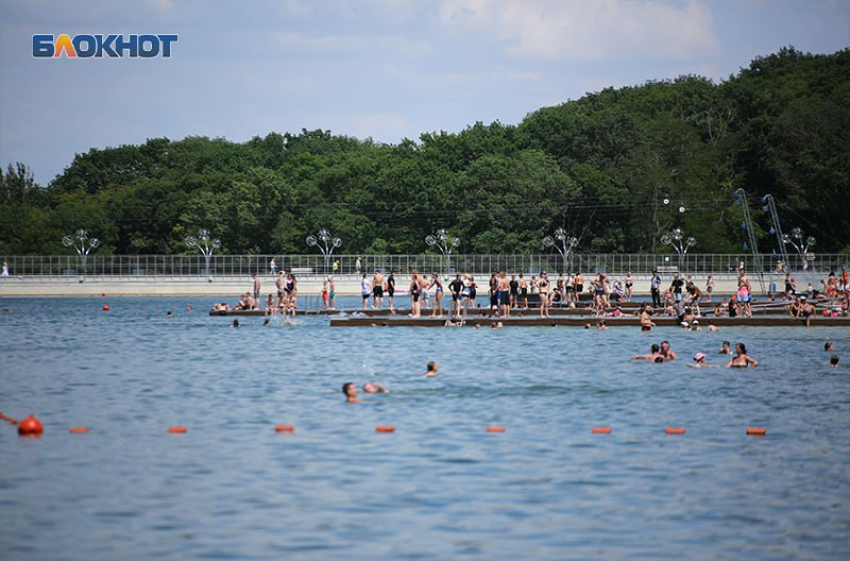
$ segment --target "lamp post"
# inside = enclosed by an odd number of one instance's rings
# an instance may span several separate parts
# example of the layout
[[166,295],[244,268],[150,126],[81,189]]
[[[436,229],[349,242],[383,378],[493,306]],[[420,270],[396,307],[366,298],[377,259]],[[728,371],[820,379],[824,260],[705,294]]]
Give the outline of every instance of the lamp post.
[[802,268],[805,272],[808,269],[807,254],[810,248],[815,245],[816,239],[811,236],[805,237],[800,227],[796,227],[791,230],[790,234],[783,234],[781,240],[783,244],[791,244],[801,256]]
[[696,241],[693,237],[684,238],[684,234],[680,228],[675,228],[668,234],[662,235],[660,241],[665,245],[671,246],[677,253],[679,257],[679,268],[682,268],[684,257],[691,246],[695,245]]
[[451,237],[445,228],[439,228],[435,234],[426,236],[425,241],[429,246],[435,246],[440,250],[446,261],[446,272],[449,272],[450,268],[450,260],[452,251],[456,248],[460,241],[458,237]]
[[86,269],[86,259],[89,253],[95,249],[100,245],[100,240],[96,238],[89,238],[88,232],[84,229],[78,229],[73,236],[68,235],[62,238],[62,243],[67,247],[73,247],[80,257],[83,271],[83,275],[85,275]]
[[184,241],[191,247],[197,247],[205,258],[206,266],[205,274],[211,277],[210,263],[214,250],[220,247],[221,243],[220,239],[212,238],[209,229],[200,229],[197,238],[193,236],[187,236]]
[[331,233],[325,228],[323,228],[319,231],[317,236],[312,235],[308,235],[306,239],[306,244],[312,247],[314,246],[319,248],[324,256],[325,272],[326,274],[329,267],[329,261],[334,249],[341,246],[342,242],[341,238],[332,238]]
[[550,236],[544,237],[542,241],[545,247],[555,247],[562,256],[564,272],[567,270],[567,260],[571,253],[578,243],[578,239],[573,236],[568,236],[565,230],[559,227],[554,231],[554,237]]

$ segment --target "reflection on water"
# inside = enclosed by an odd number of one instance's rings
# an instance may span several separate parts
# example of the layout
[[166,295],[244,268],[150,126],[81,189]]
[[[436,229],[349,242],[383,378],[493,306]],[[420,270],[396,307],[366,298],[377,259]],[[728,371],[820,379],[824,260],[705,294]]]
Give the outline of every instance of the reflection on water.
[[[298,317],[291,326],[278,316],[264,327],[261,318],[245,318],[238,329],[200,309],[214,299],[0,299],[0,411],[21,418],[33,410],[47,427],[40,440],[19,439],[10,425],[0,426],[0,547],[4,559],[218,558],[231,559],[454,559],[650,558],[655,559],[850,559],[850,429],[850,369],[828,369],[822,343],[831,337],[844,361],[850,363],[848,334],[820,328],[730,328],[714,334],[657,329],[649,334],[627,329],[509,328],[498,330],[398,328],[330,329],[324,317]],[[761,366],[746,370],[686,368],[686,358],[701,350],[716,364],[723,360],[714,353],[723,339],[744,341]],[[657,366],[628,359],[665,337],[684,360]],[[364,404],[343,404],[342,382],[378,381],[392,390],[386,395],[361,394]],[[768,438],[746,438],[747,426],[767,427]],[[423,377],[427,360],[440,363],[440,377]],[[274,433],[274,424],[295,424],[294,434]],[[395,434],[376,434],[377,424],[395,424]],[[667,426],[686,426],[686,435],[664,435]],[[67,434],[70,426],[91,426],[89,435]],[[167,434],[170,425],[189,426],[187,435]],[[611,435],[591,435],[592,426],[611,426]],[[491,423],[506,426],[506,433],[485,433]]]

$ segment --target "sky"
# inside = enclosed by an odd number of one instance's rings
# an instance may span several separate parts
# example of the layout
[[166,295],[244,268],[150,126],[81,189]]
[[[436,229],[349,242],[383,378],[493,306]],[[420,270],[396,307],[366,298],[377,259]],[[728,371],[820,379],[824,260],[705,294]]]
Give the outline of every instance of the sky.
[[[540,107],[559,104],[608,87],[623,87],[695,73],[719,82],[748,66],[751,60],[791,45],[803,52],[830,53],[850,47],[850,0],[233,0],[140,0],[132,2],[105,0],[0,0],[0,166],[19,161],[31,168],[38,183],[45,186],[71,163],[75,154],[165,137],[176,140],[191,136],[221,137],[238,143],[270,133],[322,129],[337,134],[394,144],[430,132],[458,132],[477,122],[515,124]],[[33,36],[42,34],[177,34],[169,58],[33,58]]]

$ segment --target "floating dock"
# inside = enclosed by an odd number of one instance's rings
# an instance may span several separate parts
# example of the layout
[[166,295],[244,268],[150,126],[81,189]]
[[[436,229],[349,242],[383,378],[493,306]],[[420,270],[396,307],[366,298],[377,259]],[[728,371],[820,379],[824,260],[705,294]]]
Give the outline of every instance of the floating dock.
[[[545,318],[535,315],[500,317],[479,316],[469,317],[462,321],[443,318],[397,316],[387,317],[371,317],[364,315],[346,315],[346,317],[335,317],[330,320],[331,327],[472,327],[489,328],[500,323],[504,327],[556,327],[560,326],[597,328],[597,322],[604,321],[607,327],[627,327],[640,328],[639,317],[611,317],[601,318],[586,316],[582,317],[556,316]],[[708,321],[719,327],[805,327],[805,321],[785,315],[764,315],[750,318],[734,317],[700,318],[700,325],[706,332]],[[826,327],[841,327],[850,328],[850,318],[821,317],[811,319],[811,326]],[[657,327],[679,327],[677,318],[664,317],[654,317],[653,321]]]

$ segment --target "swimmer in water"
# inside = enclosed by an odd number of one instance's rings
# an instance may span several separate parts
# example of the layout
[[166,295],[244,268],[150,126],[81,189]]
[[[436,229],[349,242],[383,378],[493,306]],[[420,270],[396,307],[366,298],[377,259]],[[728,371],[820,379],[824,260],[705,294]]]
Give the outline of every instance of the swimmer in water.
[[239,327],[239,323],[238,319],[234,319],[231,325],[231,327],[237,328]]
[[720,349],[719,349],[717,354],[723,354],[727,355],[731,354],[730,343],[729,341],[723,341]]
[[362,388],[364,392],[369,393],[389,393],[389,390],[383,387],[380,383],[376,382],[369,383],[365,383]]
[[747,355],[746,346],[742,343],[737,343],[735,349],[735,355],[726,365],[726,367],[736,367],[745,368],[751,365],[754,367],[758,367],[758,361]]
[[342,392],[346,395],[346,399],[347,403],[359,403],[360,401],[357,397],[357,388],[355,384],[351,382],[346,382],[342,387]]
[[660,355],[664,356],[665,360],[677,360],[677,354],[671,349],[668,341],[662,341],[660,345]]
[[438,366],[436,362],[432,361],[427,364],[427,370],[425,376],[428,377],[436,377],[438,374]]
[[825,352],[829,352],[833,351],[833,344],[830,342],[826,342],[824,345],[824,350]]
[[839,359],[838,355],[833,354],[835,355],[832,355],[829,362],[831,367],[833,368],[837,368],[839,363]]
[[720,367],[716,364],[708,364],[705,362],[706,358],[705,354],[700,352],[695,354],[693,358],[694,362],[693,364],[687,364],[688,367],[697,368],[701,368]]
[[651,353],[642,355],[632,355],[631,359],[642,359],[647,360],[651,362],[664,362],[664,356],[660,352],[660,346],[657,344],[651,344]]
[[656,325],[651,318],[651,308],[649,304],[646,304],[640,314],[640,323],[642,330],[648,330]]

